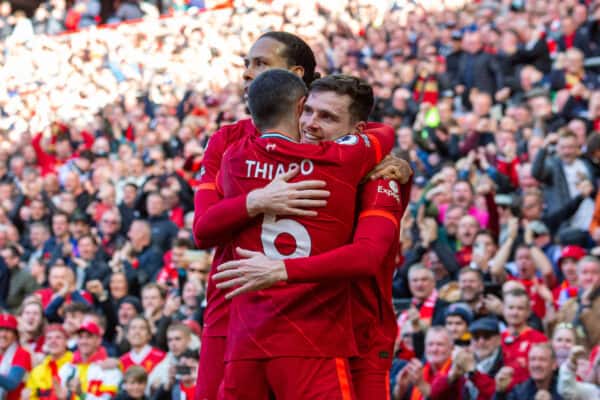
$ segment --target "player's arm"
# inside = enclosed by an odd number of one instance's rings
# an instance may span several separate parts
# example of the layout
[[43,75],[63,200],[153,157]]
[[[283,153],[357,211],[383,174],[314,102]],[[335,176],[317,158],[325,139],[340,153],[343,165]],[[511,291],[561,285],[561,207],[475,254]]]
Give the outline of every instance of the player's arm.
[[285,265],[288,282],[300,282],[344,278],[353,278],[373,276],[381,266],[392,244],[399,240],[400,221],[409,202],[412,179],[402,185],[394,184],[387,180],[381,179],[363,184],[361,200],[362,207],[355,232],[353,243],[316,256],[311,257],[285,260]]
[[363,176],[366,175],[387,156],[394,147],[395,139],[395,134],[394,130],[391,126],[380,123],[372,122],[368,122],[366,128],[362,135],[366,142],[369,155],[363,165]]
[[380,180],[367,183],[363,189],[363,203],[367,209],[361,213],[352,243],[316,256],[283,260],[272,260],[260,253],[239,250],[240,255],[250,258],[223,263],[213,279],[226,281],[217,285],[221,288],[240,286],[227,296],[231,297],[249,291],[267,288],[279,281],[298,282],[312,282],[332,279],[365,277],[374,275],[382,264],[392,244],[399,239],[399,224],[409,199],[411,182],[402,185],[397,199],[378,190],[381,184],[388,188],[388,181]]

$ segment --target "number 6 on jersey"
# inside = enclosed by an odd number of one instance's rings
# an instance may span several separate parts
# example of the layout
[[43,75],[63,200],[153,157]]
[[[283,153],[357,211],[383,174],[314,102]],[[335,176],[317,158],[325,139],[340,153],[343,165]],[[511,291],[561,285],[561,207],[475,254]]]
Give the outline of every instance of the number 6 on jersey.
[[[309,233],[305,227],[297,221],[290,219],[281,219],[277,220],[276,216],[271,214],[265,214],[261,231],[261,239],[264,252],[266,256],[273,259],[296,258],[309,256],[311,252],[311,239]],[[280,243],[286,247],[293,248],[293,244],[289,244],[285,237],[289,235],[295,242],[295,250],[289,254],[284,254],[276,247],[276,242],[279,237]]]

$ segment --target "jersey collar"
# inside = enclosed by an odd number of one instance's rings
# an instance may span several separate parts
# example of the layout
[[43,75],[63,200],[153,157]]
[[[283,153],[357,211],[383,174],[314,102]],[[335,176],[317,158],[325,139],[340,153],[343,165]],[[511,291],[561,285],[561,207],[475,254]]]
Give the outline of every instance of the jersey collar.
[[262,133],[261,138],[267,139],[268,138],[276,138],[284,140],[291,142],[296,143],[296,142],[287,136],[282,133],[283,132],[273,130],[269,130]]

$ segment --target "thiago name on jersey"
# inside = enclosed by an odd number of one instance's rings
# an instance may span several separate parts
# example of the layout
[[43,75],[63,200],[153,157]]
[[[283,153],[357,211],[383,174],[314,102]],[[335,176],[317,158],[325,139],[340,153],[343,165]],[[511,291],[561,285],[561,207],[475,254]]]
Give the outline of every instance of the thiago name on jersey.
[[271,180],[295,167],[295,168],[299,168],[300,174],[306,176],[312,174],[314,170],[314,165],[312,161],[308,159],[304,159],[299,163],[289,163],[287,166],[282,163],[277,163],[277,164],[262,162],[254,160],[246,160],[247,171],[246,176],[249,178],[259,178]]

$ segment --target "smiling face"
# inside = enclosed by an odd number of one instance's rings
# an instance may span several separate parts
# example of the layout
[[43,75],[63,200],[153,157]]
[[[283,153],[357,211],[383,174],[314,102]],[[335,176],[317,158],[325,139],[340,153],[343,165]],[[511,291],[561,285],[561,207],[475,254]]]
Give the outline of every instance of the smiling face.
[[529,372],[533,381],[542,381],[548,378],[552,375],[555,365],[555,361],[553,359],[551,350],[547,347],[538,345],[531,348],[529,355]]
[[347,95],[339,95],[334,92],[328,91],[319,91],[310,93],[304,105],[304,109],[300,118],[300,128],[303,143],[310,143],[314,144],[324,141],[332,141],[347,134],[358,131],[358,125],[354,122],[349,110],[352,99]]
[[427,332],[425,344],[425,353],[427,361],[438,368],[451,356],[453,345],[448,332],[441,330]]

